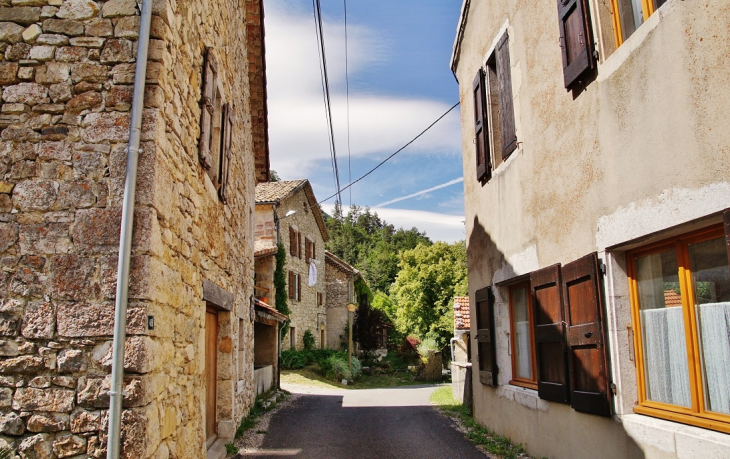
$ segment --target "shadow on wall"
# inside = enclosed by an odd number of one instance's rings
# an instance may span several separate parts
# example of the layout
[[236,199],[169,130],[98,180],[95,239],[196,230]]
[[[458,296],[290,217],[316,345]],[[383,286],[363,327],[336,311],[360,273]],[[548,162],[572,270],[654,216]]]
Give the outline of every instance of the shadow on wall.
[[[473,300],[476,291],[486,287],[491,287],[496,296],[504,299],[494,305],[494,347],[500,349],[505,349],[510,346],[498,346],[499,339],[509,339],[505,334],[495,332],[501,328],[510,328],[509,323],[499,322],[510,319],[510,311],[498,311],[499,308],[509,308],[507,287],[495,287],[495,274],[499,272],[498,282],[528,273],[516,273],[485,229],[478,217],[474,217],[472,231],[467,244],[467,256],[470,296]],[[581,424],[580,430],[586,433],[584,440],[589,442],[597,435],[602,436],[602,431],[609,430],[614,431],[606,437],[618,441],[623,441],[623,445],[616,444],[614,449],[619,456],[641,458],[645,457],[644,453],[636,442],[616,423],[609,418],[592,414],[585,414],[572,410],[566,415],[564,410],[548,410],[547,414],[534,411],[535,419],[549,417],[553,413],[563,419],[555,419],[556,424],[564,425],[568,423],[577,428]],[[482,359],[483,363],[477,359],[480,347],[479,343],[471,343],[474,380],[475,419],[489,419],[489,407],[478,408],[476,400],[489,403],[493,398],[480,397],[478,393],[486,391],[496,391],[498,387],[492,387],[480,383],[480,368],[482,364],[490,366],[490,358]],[[599,374],[591,374],[590,370],[583,365],[582,348],[573,348],[576,355],[568,356],[566,347],[566,357],[571,358],[574,365],[580,365],[584,371],[573,373],[580,376],[567,375],[558,379],[564,380],[567,376],[569,387],[594,390],[605,386]],[[546,425],[537,429],[538,438],[531,438],[532,450],[539,452],[542,448],[534,446],[540,443],[540,435],[546,443],[552,443],[547,437],[552,434],[550,426]],[[485,321],[473,313],[472,320],[473,328],[489,328],[490,319]],[[533,316],[548,315],[548,311],[535,310]],[[595,420],[593,429],[587,429],[585,423]],[[498,371],[512,373],[512,368],[504,368]],[[512,438],[519,442],[526,442],[527,438]],[[533,307],[541,308],[537,301],[532,301]],[[617,402],[611,395],[612,407]],[[540,362],[537,362],[538,376],[540,371]],[[502,435],[510,435],[510,432],[498,432]],[[547,402],[551,404],[563,405],[562,403]],[[516,428],[524,434],[528,431]],[[568,366],[568,360],[564,359],[565,365]],[[495,426],[485,425],[491,429]],[[566,404],[570,407],[570,399]],[[534,329],[529,334],[534,335]],[[602,445],[608,445],[605,440]]]

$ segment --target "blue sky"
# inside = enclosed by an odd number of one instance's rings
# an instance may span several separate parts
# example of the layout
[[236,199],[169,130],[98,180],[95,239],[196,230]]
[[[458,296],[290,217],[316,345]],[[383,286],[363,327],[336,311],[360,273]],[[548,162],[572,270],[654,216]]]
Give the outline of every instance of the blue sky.
[[[458,86],[448,66],[459,15],[460,2],[439,0],[417,1],[370,0],[347,3],[347,20],[350,127],[350,158],[348,162],[347,113],[343,1],[321,1],[324,20],[324,32],[340,180],[342,186],[359,177],[409,141],[458,101]],[[272,0],[266,3],[266,42],[271,166],[284,180],[309,178],[320,201],[335,192],[329,149],[311,0]],[[458,107],[427,133],[375,172],[352,187],[351,203],[372,208],[389,223],[408,228],[415,226],[435,240],[456,241],[464,238],[463,215],[463,190]],[[350,204],[350,189],[342,193],[343,206]],[[333,199],[322,205],[329,212]]]

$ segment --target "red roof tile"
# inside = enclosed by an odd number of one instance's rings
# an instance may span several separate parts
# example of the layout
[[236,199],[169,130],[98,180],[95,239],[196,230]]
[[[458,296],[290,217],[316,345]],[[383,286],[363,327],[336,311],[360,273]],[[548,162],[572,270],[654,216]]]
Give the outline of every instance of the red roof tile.
[[469,297],[454,297],[454,325],[456,330],[470,330],[470,316]]
[[682,305],[681,295],[677,294],[674,290],[670,289],[664,291],[664,297],[665,307],[681,307]]

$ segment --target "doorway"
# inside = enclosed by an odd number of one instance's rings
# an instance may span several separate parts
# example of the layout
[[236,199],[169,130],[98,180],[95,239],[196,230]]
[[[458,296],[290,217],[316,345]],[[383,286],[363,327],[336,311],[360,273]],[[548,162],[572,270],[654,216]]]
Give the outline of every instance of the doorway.
[[206,447],[208,447],[215,441],[217,434],[217,414],[216,410],[217,398],[217,369],[218,315],[216,311],[207,308],[206,312],[205,329],[205,357],[206,409],[205,413],[206,433]]

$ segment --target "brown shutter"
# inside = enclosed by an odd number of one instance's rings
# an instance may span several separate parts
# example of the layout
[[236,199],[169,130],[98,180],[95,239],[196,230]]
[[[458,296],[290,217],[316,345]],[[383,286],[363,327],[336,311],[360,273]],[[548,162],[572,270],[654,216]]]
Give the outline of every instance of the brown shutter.
[[296,274],[297,287],[296,298],[297,301],[301,301],[301,274]]
[[562,271],[562,280],[565,315],[567,324],[566,335],[569,365],[571,406],[576,410],[611,417],[611,405],[607,361],[607,347],[603,330],[604,314],[597,254],[593,253],[563,266]]
[[477,180],[479,181],[491,179],[491,168],[489,150],[487,119],[485,115],[486,102],[485,95],[484,70],[480,68],[473,82],[473,87],[475,130],[476,160]]
[[297,254],[298,258],[302,259],[302,234],[303,233],[299,232],[297,234]]
[[288,275],[288,295],[289,299],[294,299],[294,290],[293,272],[289,270]]
[[313,241],[312,240],[311,247],[311,257],[312,259],[316,259],[316,243]]
[[493,386],[497,386],[497,377],[498,369],[496,361],[496,349],[494,325],[494,297],[489,287],[487,287],[476,291],[475,296],[477,319],[477,331],[476,338],[478,345],[479,379],[482,384]]
[[293,229],[293,227],[289,227],[290,250],[290,255],[293,256],[297,256],[297,234],[296,230]]
[[305,262],[308,264],[310,260],[311,254],[311,244],[309,240],[307,239],[305,239]]
[[517,146],[513,96],[511,84],[511,68],[509,50],[509,38],[507,30],[497,45],[496,56],[499,90],[499,101],[502,147],[502,158],[505,159]]
[[559,21],[560,43],[564,76],[564,84],[567,89],[586,71],[594,67],[595,61],[593,55],[593,42],[590,24],[590,17],[585,0],[557,0]]
[[211,149],[211,138],[213,126],[214,103],[216,88],[217,66],[212,52],[212,48],[208,47],[205,52],[204,59],[203,76],[203,85],[201,103],[201,129],[199,143],[199,160],[204,169],[210,169],[212,164]]
[[223,131],[221,143],[221,156],[220,179],[220,185],[219,194],[221,199],[224,204],[227,204],[227,190],[231,153],[231,147],[233,123],[233,111],[229,103],[223,106],[223,123],[222,127]]
[[535,352],[536,350],[538,393],[539,397],[546,400],[565,403],[569,401],[568,368],[566,362],[566,347],[560,273],[560,265],[556,264],[531,273],[530,277],[533,305]]
[[730,209],[726,209],[724,212],[724,227],[728,257],[729,263],[730,261]]

